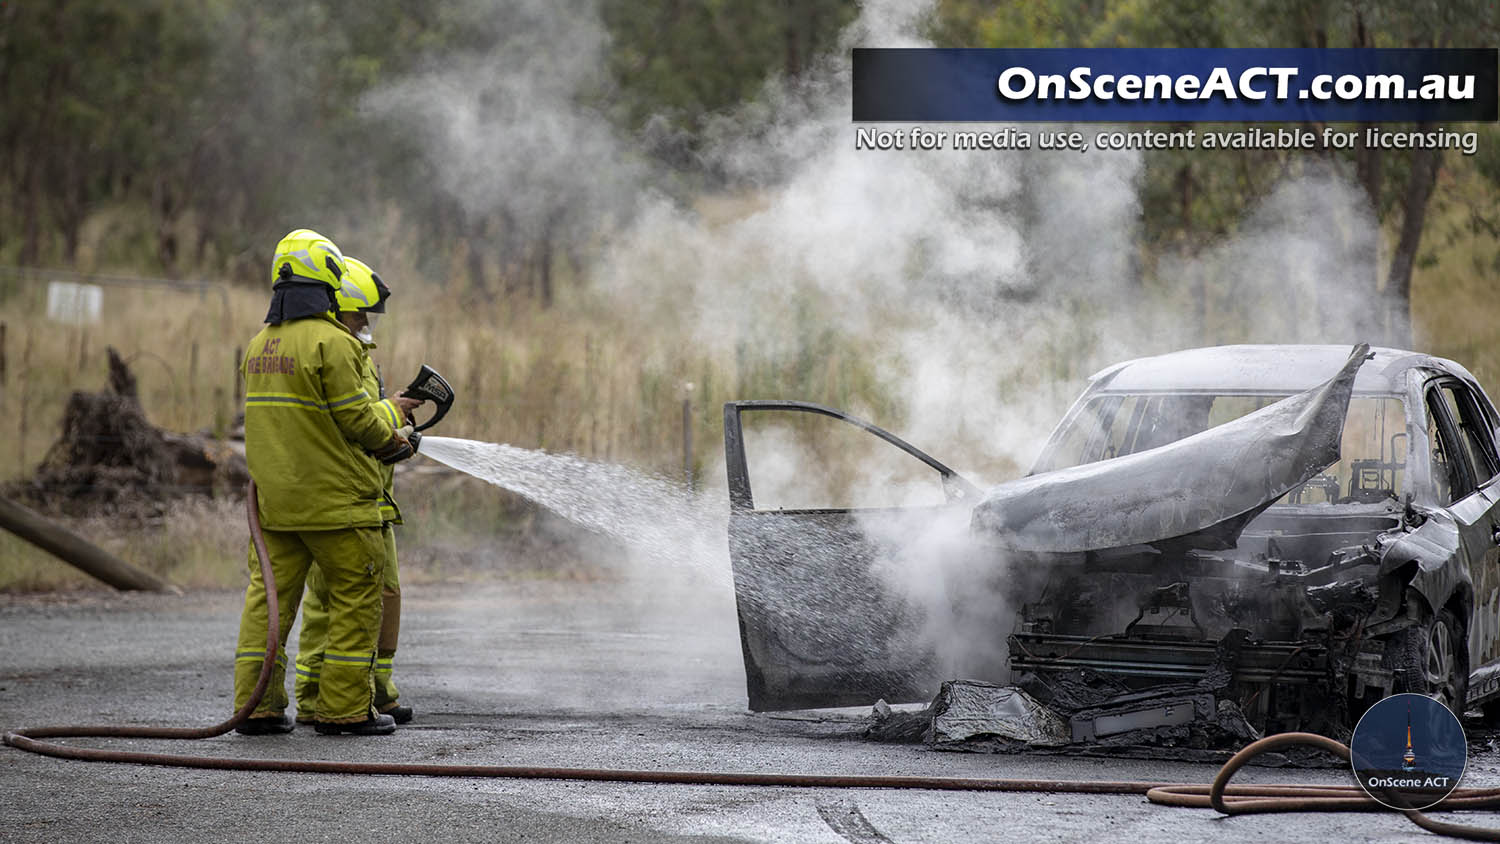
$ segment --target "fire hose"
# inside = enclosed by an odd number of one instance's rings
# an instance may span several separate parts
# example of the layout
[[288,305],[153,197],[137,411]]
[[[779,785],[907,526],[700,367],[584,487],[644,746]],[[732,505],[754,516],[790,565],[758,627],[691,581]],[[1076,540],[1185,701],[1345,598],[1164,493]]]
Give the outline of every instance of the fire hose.
[[[268,686],[279,645],[279,605],[274,578],[259,522],[257,493],[252,480],[247,497],[248,522],[267,594],[268,625],[266,656],[250,699],[225,722],[201,728],[101,725],[22,728],[3,734],[7,746],[56,758],[219,770],[624,782],[655,784],[947,790],[994,792],[1142,795],[1155,804],[1193,808],[1211,808],[1226,815],[1284,812],[1337,811],[1383,811],[1387,808],[1352,785],[1230,785],[1239,769],[1258,755],[1298,745],[1312,745],[1348,761],[1350,751],[1344,744],[1318,734],[1297,732],[1277,734],[1252,742],[1227,761],[1209,785],[1160,782],[1018,779],[958,777],[675,771],[523,766],[460,765],[209,757],[80,747],[55,743],[45,739],[88,737],[166,739],[202,739],[223,735],[242,723],[260,702]],[[1439,821],[1411,808],[1402,813],[1419,827],[1437,834],[1482,841],[1500,841],[1500,830]],[[1500,788],[1459,788],[1433,808],[1439,810],[1500,809]]]

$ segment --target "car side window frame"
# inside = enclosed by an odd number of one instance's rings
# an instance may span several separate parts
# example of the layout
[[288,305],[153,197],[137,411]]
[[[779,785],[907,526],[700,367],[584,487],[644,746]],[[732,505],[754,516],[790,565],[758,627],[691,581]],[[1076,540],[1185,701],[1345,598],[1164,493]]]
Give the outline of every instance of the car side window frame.
[[1477,481],[1476,486],[1483,487],[1493,483],[1500,474],[1500,455],[1495,438],[1494,409],[1483,394],[1475,385],[1459,379],[1455,384],[1461,405],[1461,411],[1472,416],[1472,421],[1464,420],[1463,425],[1466,431],[1472,435],[1479,451],[1488,465],[1484,468],[1489,472],[1488,477]]
[[1423,403],[1433,422],[1442,452],[1449,466],[1449,491],[1448,500],[1438,502],[1444,506],[1455,503],[1474,493],[1478,488],[1473,467],[1469,465],[1468,448],[1458,440],[1463,434],[1457,421],[1452,418],[1447,401],[1440,393],[1446,379],[1436,378],[1425,383],[1423,387]]
[[799,412],[828,417],[871,435],[915,459],[937,474],[944,497],[951,504],[962,499],[977,500],[981,493],[979,488],[948,467],[896,435],[843,411],[809,402],[768,400],[744,400],[724,403],[725,455],[731,514],[742,513],[762,514],[767,513],[845,512],[853,508],[758,508],[755,503],[745,445],[745,432],[741,414],[759,412]]
[[1457,410],[1457,418],[1451,419],[1466,453],[1473,459],[1469,464],[1473,488],[1486,487],[1500,472],[1500,464],[1497,460],[1488,421],[1480,409],[1469,385],[1461,379],[1451,376],[1435,379],[1435,390],[1452,392],[1451,402],[1445,397],[1443,403],[1450,411]]
[[1485,418],[1491,440],[1496,446],[1496,457],[1500,460],[1500,413],[1483,389],[1476,383],[1469,383],[1470,387],[1482,414]]

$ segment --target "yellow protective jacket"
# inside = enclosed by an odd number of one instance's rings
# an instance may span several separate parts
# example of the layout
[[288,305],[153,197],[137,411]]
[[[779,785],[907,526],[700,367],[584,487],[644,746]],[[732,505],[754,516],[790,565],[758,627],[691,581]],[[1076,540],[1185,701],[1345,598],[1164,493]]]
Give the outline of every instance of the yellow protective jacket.
[[385,487],[378,462],[364,453],[389,443],[394,426],[377,407],[368,386],[374,382],[373,365],[358,339],[328,314],[266,326],[250,341],[242,368],[246,386],[245,437],[247,464],[259,491],[260,517],[264,528],[283,531],[320,530],[378,526],[384,522],[380,507]]

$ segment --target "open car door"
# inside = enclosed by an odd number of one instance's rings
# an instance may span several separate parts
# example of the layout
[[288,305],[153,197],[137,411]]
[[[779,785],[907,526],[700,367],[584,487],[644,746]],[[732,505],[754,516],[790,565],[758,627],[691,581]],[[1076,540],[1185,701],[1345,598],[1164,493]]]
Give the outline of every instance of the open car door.
[[[724,406],[725,449],[730,505],[728,534],[750,709],[757,711],[864,705],[882,699],[892,703],[931,700],[941,679],[933,632],[922,606],[902,584],[904,575],[900,545],[917,542],[927,526],[946,519],[967,537],[968,514],[980,491],[946,466],[892,434],[839,411],[812,403],[783,401],[739,401]],[[872,463],[895,468],[875,472]],[[887,503],[871,505],[885,494]]]

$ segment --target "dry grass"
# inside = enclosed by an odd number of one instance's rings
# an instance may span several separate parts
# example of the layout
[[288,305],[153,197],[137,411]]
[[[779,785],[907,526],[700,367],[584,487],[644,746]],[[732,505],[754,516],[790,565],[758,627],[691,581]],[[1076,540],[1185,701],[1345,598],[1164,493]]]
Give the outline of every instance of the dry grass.
[[[496,578],[596,580],[610,575],[597,561],[622,552],[607,541],[541,511],[518,497],[474,479],[442,470],[403,477],[398,494],[408,523],[397,531],[402,583],[411,585]],[[103,518],[63,519],[64,526],[123,560],[154,573],[181,587],[192,589],[242,588],[248,581],[249,546],[243,499],[188,500],[175,507],[164,519],[147,524],[123,524]],[[71,589],[106,590],[110,587],[6,532],[0,532],[0,592],[27,592]]]
[[[682,398],[691,395],[698,462],[712,465],[719,447],[718,407],[741,383],[670,335],[642,337],[629,326],[630,316],[566,298],[553,310],[474,301],[471,297],[435,290],[420,294],[408,289],[405,309],[393,306],[380,334],[392,340],[374,353],[394,390],[404,385],[423,362],[431,362],[453,382],[460,401],[436,433],[535,447],[630,463],[656,471],[680,473]],[[165,429],[223,431],[237,411],[237,354],[259,327],[266,299],[262,292],[228,288],[226,301],[170,291],[105,288],[103,322],[84,329],[52,323],[45,315],[45,283],[0,286],[0,321],[5,323],[6,380],[0,390],[0,413],[13,421],[13,436],[0,445],[0,482],[30,476],[58,434],[64,404],[73,390],[98,390],[105,380],[105,347],[116,347],[132,366],[149,420]],[[535,511],[474,480],[457,489],[404,481],[398,492],[412,523],[402,537],[403,572],[415,582],[469,576],[493,569],[514,576],[590,576],[567,542],[534,527]],[[246,536],[239,503],[207,503],[182,507],[161,524],[134,527],[84,522],[69,526],[130,562],[157,572],[184,586],[236,586],[244,580]],[[6,534],[0,534],[0,591],[87,587],[93,581]],[[680,385],[694,379],[699,387],[688,394]]]

